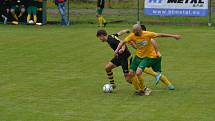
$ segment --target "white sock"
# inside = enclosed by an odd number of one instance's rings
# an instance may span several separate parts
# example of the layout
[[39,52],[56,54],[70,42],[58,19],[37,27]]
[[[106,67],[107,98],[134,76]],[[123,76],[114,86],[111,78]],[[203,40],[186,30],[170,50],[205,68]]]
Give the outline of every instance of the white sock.
[[7,17],[3,15],[2,14],[2,18],[4,18],[4,24],[7,24]]

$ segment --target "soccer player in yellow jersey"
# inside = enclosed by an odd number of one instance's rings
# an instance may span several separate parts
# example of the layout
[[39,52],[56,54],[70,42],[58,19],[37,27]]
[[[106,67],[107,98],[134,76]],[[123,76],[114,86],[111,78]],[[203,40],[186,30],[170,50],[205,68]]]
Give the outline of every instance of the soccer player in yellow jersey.
[[159,57],[153,45],[152,39],[162,37],[171,37],[177,39],[177,40],[181,38],[181,36],[179,35],[166,34],[150,32],[146,31],[142,31],[141,27],[139,24],[135,24],[133,27],[133,32],[126,37],[125,40],[120,42],[116,50],[115,51],[115,55],[117,56],[119,51],[121,47],[127,43],[133,42],[134,43],[135,43],[137,50],[136,48],[136,53],[134,58],[131,64],[131,69],[130,74],[132,77],[136,74],[137,75],[139,80],[142,84],[144,87],[144,80],[142,76],[141,75],[145,68],[150,67],[156,72],[159,74],[161,73],[161,57]]
[[98,22],[100,27],[104,27],[108,24],[107,23],[105,19],[102,14],[103,12],[103,11],[105,4],[105,0],[97,0],[97,4],[96,17],[98,18]]
[[[144,73],[154,76],[156,79],[156,86],[159,82],[160,81],[166,85],[168,90],[174,90],[175,88],[165,75],[162,74],[162,75],[159,73],[154,72],[152,68],[150,67],[148,67],[144,69]],[[155,39],[152,39],[151,41],[153,45],[157,55],[157,57],[161,57],[161,53],[160,53],[158,45]],[[131,42],[133,47],[136,49],[138,47],[136,47],[137,45],[133,42]],[[143,25],[141,25],[142,30],[145,31],[146,31],[146,27]]]

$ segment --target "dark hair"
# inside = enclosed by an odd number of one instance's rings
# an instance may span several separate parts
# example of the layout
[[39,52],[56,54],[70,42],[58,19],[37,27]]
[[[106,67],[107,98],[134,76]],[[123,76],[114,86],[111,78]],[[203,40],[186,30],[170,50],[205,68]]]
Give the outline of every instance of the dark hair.
[[146,29],[145,25],[141,24],[141,27],[143,31],[146,31]]
[[99,29],[101,30],[98,30],[96,35],[97,37],[103,35],[103,36],[107,36],[107,32],[103,29]]

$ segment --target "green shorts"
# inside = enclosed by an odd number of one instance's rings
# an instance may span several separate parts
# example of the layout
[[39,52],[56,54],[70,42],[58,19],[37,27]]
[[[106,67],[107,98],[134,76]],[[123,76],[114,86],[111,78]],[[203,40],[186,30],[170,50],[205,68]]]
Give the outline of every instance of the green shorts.
[[98,9],[97,9],[96,13],[100,15],[102,15],[103,9],[104,8],[100,8]]
[[31,14],[36,15],[37,13],[37,7],[33,6],[29,6],[27,9],[28,14]]
[[140,57],[135,56],[131,64],[131,68],[130,66],[131,70],[133,70],[135,73],[138,67],[142,69],[143,71],[146,67],[150,67],[156,72],[161,72],[161,57],[155,58],[151,58],[147,57],[143,58],[138,58]]

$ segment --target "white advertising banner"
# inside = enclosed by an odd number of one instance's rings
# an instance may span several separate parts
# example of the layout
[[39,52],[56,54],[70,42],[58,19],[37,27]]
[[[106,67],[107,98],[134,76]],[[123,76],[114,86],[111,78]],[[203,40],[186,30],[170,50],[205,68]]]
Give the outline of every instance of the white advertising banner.
[[208,14],[208,0],[145,0],[144,14],[146,15],[150,15],[167,16],[207,16]]

